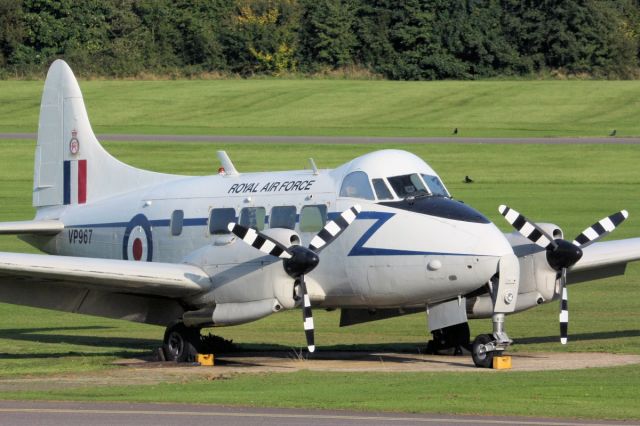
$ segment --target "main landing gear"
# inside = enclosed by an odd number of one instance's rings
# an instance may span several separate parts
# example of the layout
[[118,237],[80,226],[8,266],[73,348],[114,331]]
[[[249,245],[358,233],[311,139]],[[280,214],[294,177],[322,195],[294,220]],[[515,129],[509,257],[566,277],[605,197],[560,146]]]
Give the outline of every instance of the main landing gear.
[[473,343],[471,352],[474,363],[477,367],[484,368],[493,368],[493,360],[495,356],[501,356],[512,342],[504,330],[504,320],[505,314],[494,314],[492,318],[493,324],[493,335],[484,334],[477,336]]
[[165,332],[162,348],[165,360],[179,362],[194,362],[197,356],[201,340],[200,329],[187,327],[180,321],[177,321],[168,326]]
[[432,331],[432,340],[428,342],[426,352],[430,354],[441,355],[461,355],[471,353],[470,333],[469,326],[467,322],[459,324]]

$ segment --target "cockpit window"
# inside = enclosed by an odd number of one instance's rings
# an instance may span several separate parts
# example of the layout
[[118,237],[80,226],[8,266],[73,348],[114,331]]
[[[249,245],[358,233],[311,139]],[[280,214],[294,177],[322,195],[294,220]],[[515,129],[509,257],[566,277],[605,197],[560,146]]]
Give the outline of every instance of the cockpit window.
[[435,176],[431,175],[422,174],[422,176],[431,193],[435,195],[450,197],[450,195],[439,178]]
[[372,179],[372,183],[377,197],[380,200],[384,200],[393,199],[391,192],[386,184],[383,179],[378,178]]
[[418,174],[411,174],[409,175],[404,175],[387,178],[393,189],[400,198],[417,195],[421,192],[425,193],[429,193],[422,180]]
[[340,192],[340,197],[345,197],[360,198],[370,200],[374,200],[374,195],[369,180],[368,175],[364,172],[360,171],[356,171],[351,173],[344,178]]

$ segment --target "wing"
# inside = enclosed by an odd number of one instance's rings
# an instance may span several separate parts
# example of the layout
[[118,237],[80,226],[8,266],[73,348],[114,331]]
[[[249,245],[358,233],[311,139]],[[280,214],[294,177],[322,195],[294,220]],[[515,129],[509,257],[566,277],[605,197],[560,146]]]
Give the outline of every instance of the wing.
[[583,249],[583,256],[568,272],[568,281],[570,284],[625,274],[624,273],[627,263],[633,261],[640,260],[640,238],[626,239],[594,243]]
[[[91,258],[30,254],[0,252],[0,288],[4,282],[25,281],[53,286],[77,287],[104,291],[176,298],[191,296],[208,290],[211,286],[210,277],[200,268],[187,264],[153,263]],[[27,299],[29,294],[24,294]]]

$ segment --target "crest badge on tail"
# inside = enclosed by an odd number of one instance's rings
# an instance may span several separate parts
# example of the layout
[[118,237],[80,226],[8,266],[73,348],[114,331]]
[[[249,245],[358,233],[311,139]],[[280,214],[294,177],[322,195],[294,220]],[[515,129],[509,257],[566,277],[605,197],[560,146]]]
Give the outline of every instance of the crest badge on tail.
[[78,154],[80,148],[80,144],[78,139],[77,136],[77,130],[73,128],[72,133],[72,137],[69,143],[70,154],[74,155]]

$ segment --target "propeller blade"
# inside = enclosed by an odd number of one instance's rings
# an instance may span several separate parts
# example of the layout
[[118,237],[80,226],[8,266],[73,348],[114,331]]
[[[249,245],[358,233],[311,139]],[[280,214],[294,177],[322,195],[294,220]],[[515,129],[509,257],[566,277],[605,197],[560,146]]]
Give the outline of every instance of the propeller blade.
[[541,228],[533,222],[532,222],[515,210],[505,205],[500,205],[498,210],[513,227],[521,234],[540,247],[545,249],[556,248],[557,244],[554,240],[554,238],[549,235]]
[[561,278],[561,302],[559,318],[560,326],[560,340],[563,345],[567,344],[568,338],[568,324],[569,320],[568,303],[568,295],[566,283],[566,268],[563,268]]
[[573,242],[573,244],[583,248],[595,242],[599,239],[607,235],[628,218],[629,214],[626,210],[621,210],[621,211],[604,218],[584,230]]
[[337,218],[327,223],[323,229],[311,240],[309,248],[316,253],[318,253],[325,247],[333,241],[354,221],[361,210],[360,205],[354,205],[340,214]]
[[315,351],[314,334],[314,324],[311,307],[310,299],[307,292],[306,284],[304,279],[304,275],[300,275],[300,287],[302,292],[303,298],[303,322],[306,339],[309,353],[313,353]]
[[267,254],[284,259],[288,259],[292,257],[292,255],[287,247],[267,236],[251,228],[248,228],[233,222],[228,224],[228,230],[249,245]]

